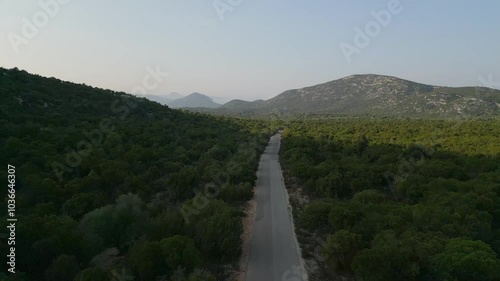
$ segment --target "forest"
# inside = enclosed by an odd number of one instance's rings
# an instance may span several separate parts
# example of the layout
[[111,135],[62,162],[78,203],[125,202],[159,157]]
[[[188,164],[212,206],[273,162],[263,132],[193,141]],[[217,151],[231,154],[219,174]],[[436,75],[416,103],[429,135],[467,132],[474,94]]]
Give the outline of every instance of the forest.
[[[106,281],[110,280],[205,281],[225,280],[236,269],[241,253],[244,207],[253,196],[259,159],[271,136],[279,129],[284,129],[280,157],[291,199],[297,234],[305,260],[316,260],[320,267],[319,272],[310,272],[310,281],[344,278],[357,281],[401,280],[500,281],[500,119],[452,119],[448,120],[309,116],[305,118],[233,118],[174,110],[148,100],[122,93],[30,74],[22,70],[0,68],[0,161],[15,167],[15,182],[11,181],[6,168],[0,171],[0,180],[13,186],[15,193],[16,241],[16,274],[0,273],[0,281]],[[3,211],[0,220],[0,254],[5,257],[10,251],[6,236],[8,214]],[[1,188],[0,209],[8,210],[8,188]]]
[[299,186],[303,192],[301,200],[294,199],[297,232],[305,257],[317,260],[322,268],[318,274],[310,276],[310,280],[330,280],[342,277],[359,281],[394,280],[492,280],[500,280],[500,121],[496,119],[452,120],[340,118],[334,119],[318,118],[290,121],[286,123],[280,155],[287,176],[287,186]]
[[[0,156],[1,162],[15,167],[16,233],[16,274],[0,274],[0,280],[46,281],[86,281],[131,280],[181,280],[195,281],[223,280],[239,258],[241,242],[243,206],[252,197],[258,161],[271,133],[268,125],[258,120],[242,120],[207,116],[169,109],[165,106],[126,94],[29,74],[17,69],[8,70],[1,68],[0,73]],[[7,189],[2,187],[0,209],[7,210]],[[3,257],[7,256],[10,247],[3,238],[0,244],[0,252]],[[5,231],[8,215],[2,210],[0,225]],[[7,183],[7,167],[0,173],[0,181]],[[7,265],[3,264],[2,272],[7,273]]]

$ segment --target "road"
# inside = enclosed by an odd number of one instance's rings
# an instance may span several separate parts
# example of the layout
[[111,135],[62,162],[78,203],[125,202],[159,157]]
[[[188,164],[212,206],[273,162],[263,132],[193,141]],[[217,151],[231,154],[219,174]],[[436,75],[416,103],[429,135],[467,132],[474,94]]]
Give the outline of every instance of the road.
[[294,230],[292,226],[288,206],[285,187],[282,178],[280,165],[278,159],[278,155],[281,137],[281,134],[276,134],[271,139],[265,151],[262,156],[258,173],[258,178],[256,190],[256,214],[250,248],[246,277],[246,281],[304,281],[300,267],[296,244],[294,236]]

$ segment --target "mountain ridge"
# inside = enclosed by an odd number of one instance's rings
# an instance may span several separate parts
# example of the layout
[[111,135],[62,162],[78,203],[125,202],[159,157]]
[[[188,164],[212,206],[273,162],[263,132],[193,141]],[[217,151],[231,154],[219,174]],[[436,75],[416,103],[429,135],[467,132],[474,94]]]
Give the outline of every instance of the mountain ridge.
[[464,116],[496,116],[500,107],[500,90],[483,87],[453,87],[429,85],[387,75],[367,74],[355,74],[346,77],[302,88],[288,90],[268,100],[243,103],[237,100],[228,102],[215,111],[216,113],[243,115],[268,115],[278,111],[284,114],[336,114],[359,115],[391,116]]

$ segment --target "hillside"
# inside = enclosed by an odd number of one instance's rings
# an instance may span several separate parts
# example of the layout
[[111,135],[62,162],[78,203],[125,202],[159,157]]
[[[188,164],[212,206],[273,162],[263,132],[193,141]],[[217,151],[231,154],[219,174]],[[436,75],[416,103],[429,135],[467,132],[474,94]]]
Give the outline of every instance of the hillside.
[[232,100],[221,106],[221,109],[253,109],[263,105],[264,101],[263,100],[259,100],[251,102],[237,99],[233,100]]
[[[241,219],[243,203],[251,198],[258,158],[267,143],[269,131],[261,122],[254,120],[233,120],[183,112],[123,93],[95,88],[31,74],[15,69],[0,68],[0,157],[5,166],[15,166],[16,232],[16,280],[112,280],[119,272],[137,280],[168,280],[181,267],[189,280],[224,280],[240,254]],[[3,257],[9,254],[9,246],[1,241],[0,252]],[[7,216],[5,211],[1,218],[0,228],[6,229]],[[7,184],[7,169],[2,169],[0,179]],[[171,253],[185,253],[182,260],[173,258]],[[7,210],[7,200],[1,200],[0,207],[3,211]],[[7,186],[0,191],[1,198],[7,198]],[[0,280],[11,280],[4,275],[0,272]],[[5,262],[1,272],[7,272]]]
[[466,87],[458,88],[431,86],[388,76],[374,75],[355,75],[317,85],[300,89],[289,90],[269,100],[243,104],[239,102],[229,103],[223,106],[221,112],[227,112],[245,115],[268,115],[280,110],[283,114],[337,114],[346,115],[407,116],[443,117],[458,116],[488,116],[497,115],[500,107],[500,90],[476,87]]

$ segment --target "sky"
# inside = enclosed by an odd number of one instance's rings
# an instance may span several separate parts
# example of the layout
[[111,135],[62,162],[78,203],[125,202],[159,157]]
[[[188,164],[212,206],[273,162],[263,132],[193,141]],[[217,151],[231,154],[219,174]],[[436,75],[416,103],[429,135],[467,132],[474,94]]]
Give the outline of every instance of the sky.
[[0,0],[0,66],[8,68],[18,67],[32,73],[114,90],[136,93],[141,86],[145,93],[161,95],[176,92],[186,95],[196,91],[212,96],[249,100],[270,98],[286,90],[314,85],[354,74],[378,74],[389,75],[427,84],[453,86],[486,86],[500,88],[500,31],[500,0],[471,1],[461,0],[269,0],[145,0],[138,1],[56,0]]

